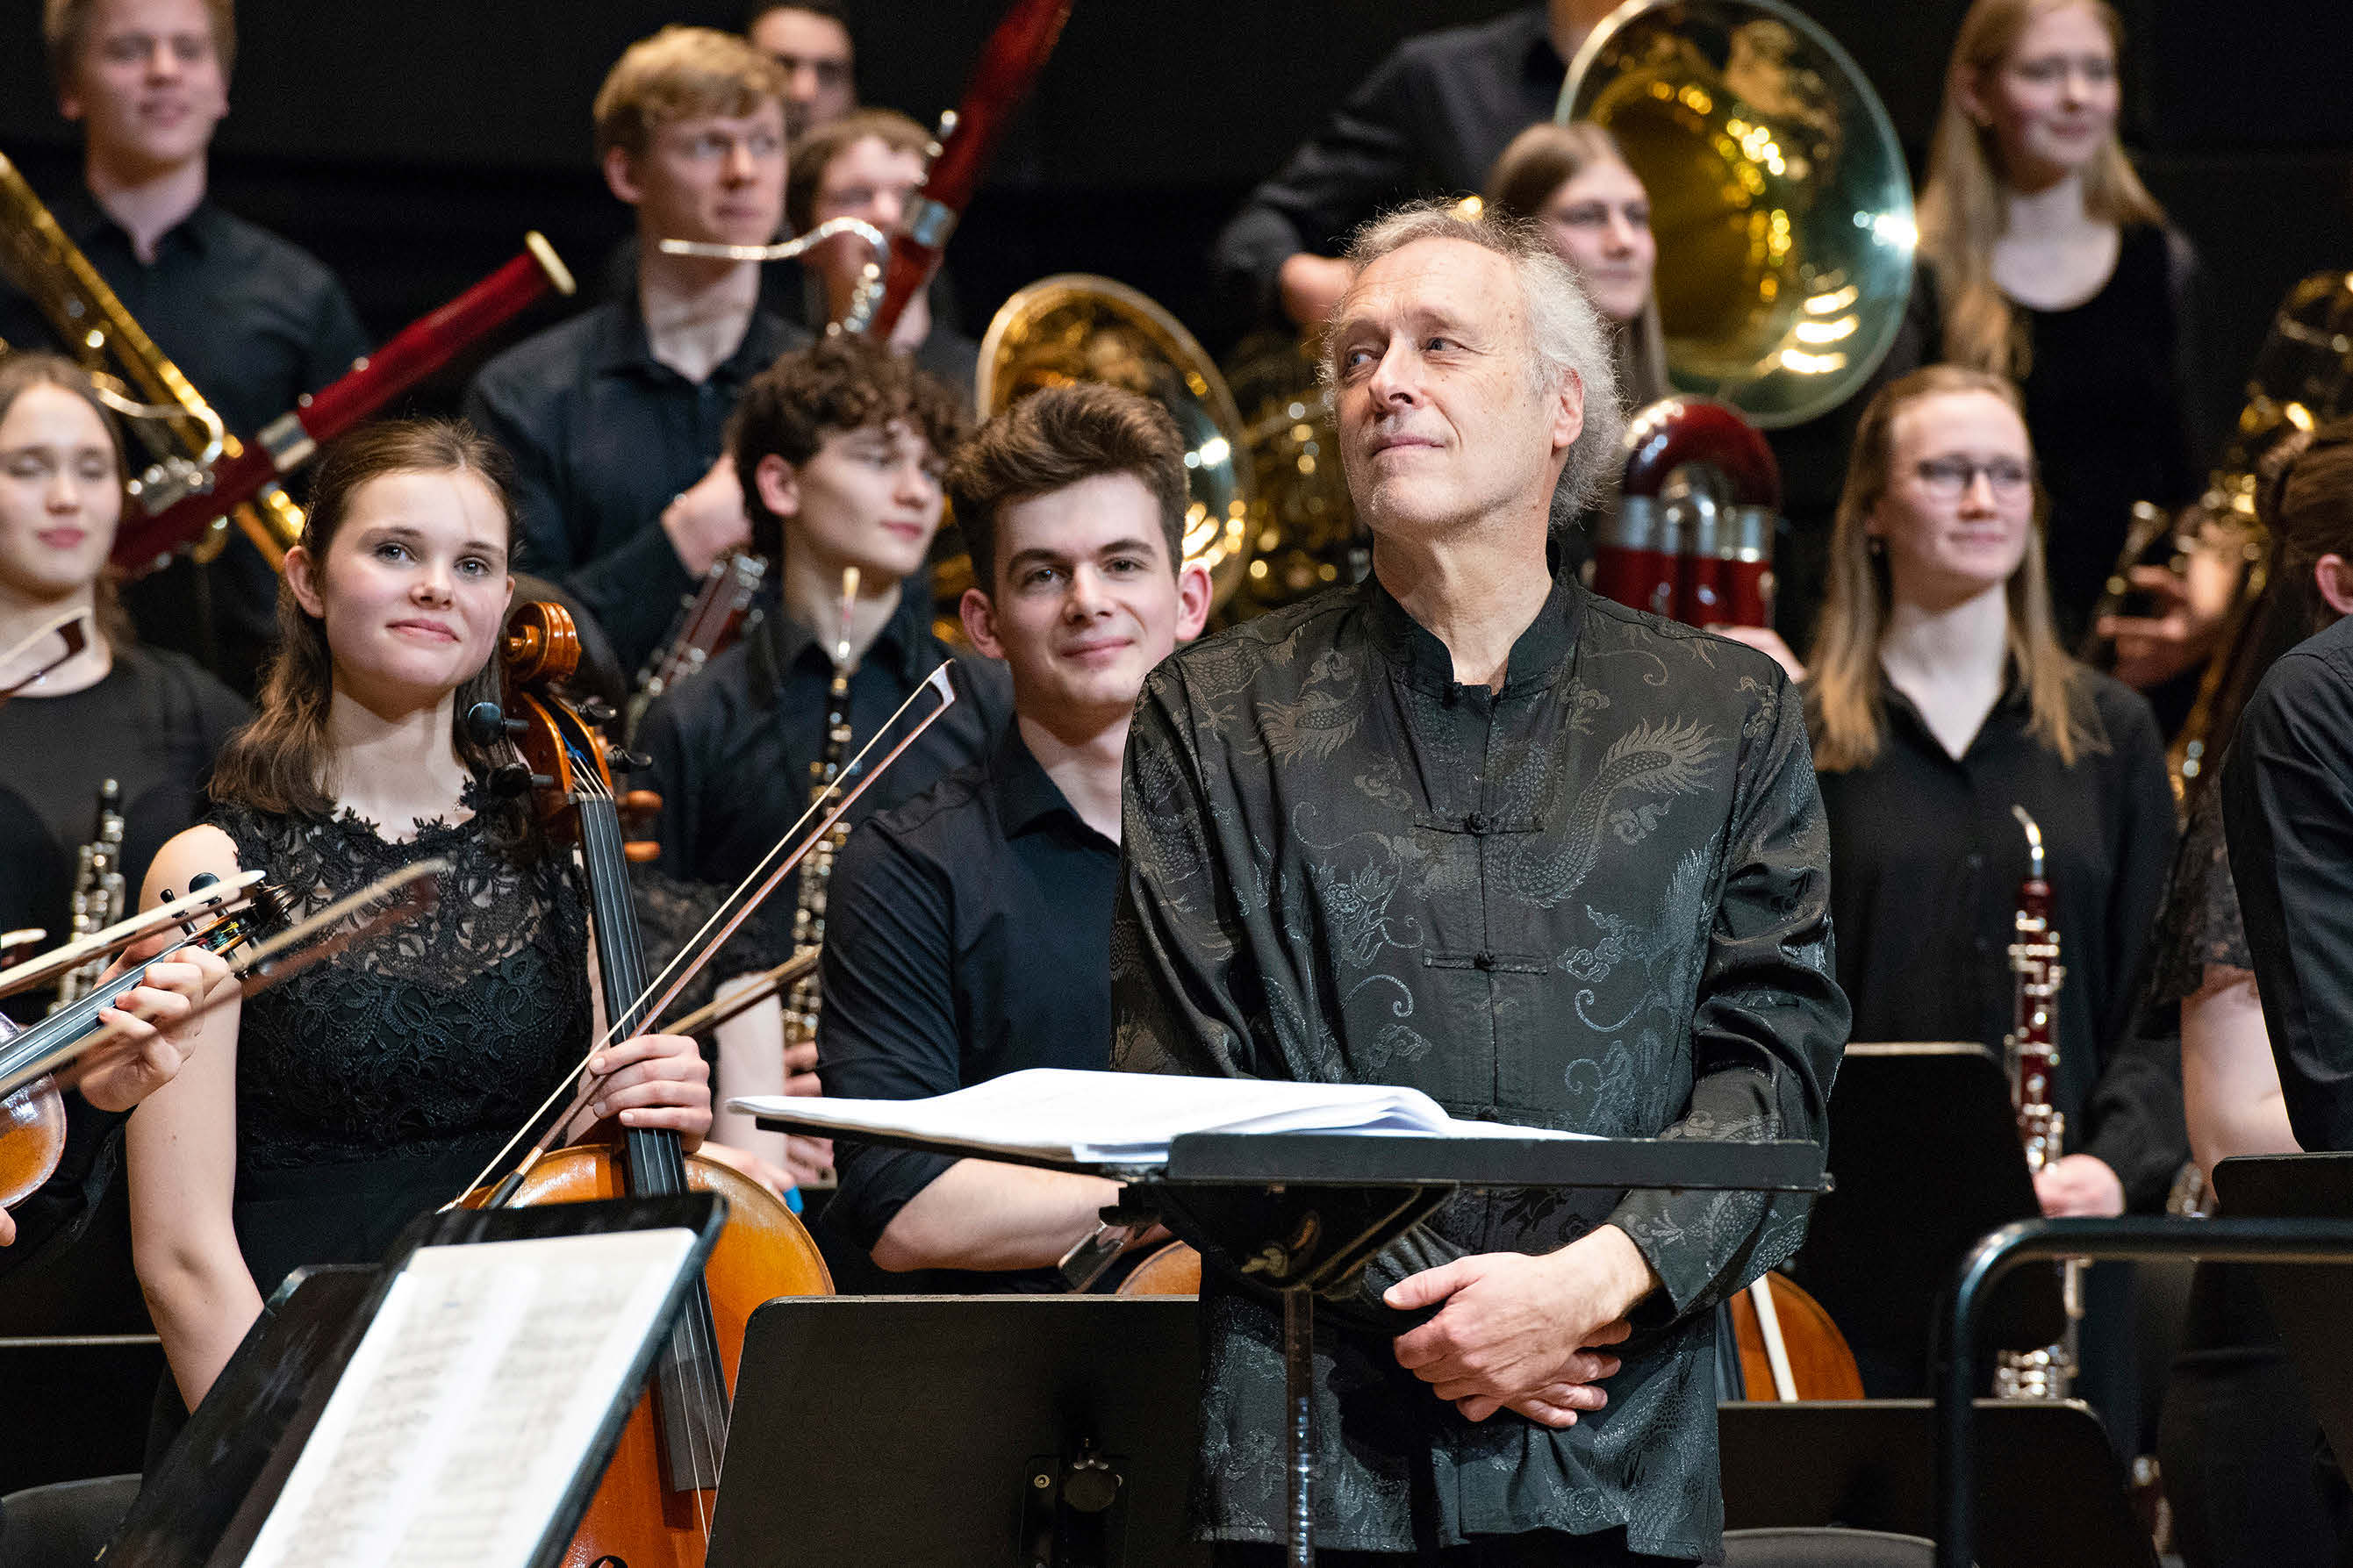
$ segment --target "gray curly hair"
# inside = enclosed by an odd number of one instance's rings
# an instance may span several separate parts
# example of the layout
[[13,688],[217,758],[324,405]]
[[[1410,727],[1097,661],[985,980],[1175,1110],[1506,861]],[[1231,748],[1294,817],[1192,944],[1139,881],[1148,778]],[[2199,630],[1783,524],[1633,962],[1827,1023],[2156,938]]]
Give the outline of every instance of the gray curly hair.
[[[1431,198],[1402,206],[1364,224],[1351,237],[1345,257],[1358,269],[1416,241],[1436,238],[1458,239],[1494,253],[1508,261],[1519,279],[1534,355],[1528,366],[1535,389],[1546,395],[1557,391],[1571,372],[1579,379],[1584,397],[1583,428],[1572,446],[1552,503],[1552,523],[1562,527],[1595,497],[1617,464],[1625,416],[1611,352],[1609,328],[1587,298],[1582,283],[1533,223],[1494,212],[1466,218],[1453,201]],[[1331,329],[1342,317],[1335,310],[1323,339],[1320,369],[1328,399],[1336,384],[1335,344]]]

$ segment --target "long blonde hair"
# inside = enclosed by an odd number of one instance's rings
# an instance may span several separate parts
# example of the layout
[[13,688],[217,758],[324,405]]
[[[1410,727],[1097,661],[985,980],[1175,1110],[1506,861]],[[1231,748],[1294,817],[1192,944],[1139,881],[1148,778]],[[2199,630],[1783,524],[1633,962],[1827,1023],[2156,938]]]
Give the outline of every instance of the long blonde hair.
[[[1545,207],[1560,188],[1594,163],[1606,161],[1626,163],[1617,140],[1603,127],[1581,121],[1567,125],[1544,121],[1522,130],[1490,170],[1482,199],[1486,208],[1542,226]],[[1671,394],[1662,327],[1654,288],[1639,315],[1629,322],[1610,322],[1613,352],[1621,394],[1631,407],[1641,407]]]
[[[1894,421],[1906,404],[1941,395],[1984,393],[1997,397],[2023,417],[2021,397],[2012,383],[1986,372],[1932,364],[1882,387],[1862,416],[1833,525],[1827,589],[1810,667],[1804,701],[1818,771],[1832,772],[1866,767],[1877,758],[1884,735],[1884,697],[1878,647],[1891,612],[1892,583],[1884,556],[1872,551],[1866,525],[1891,482]],[[2064,652],[2056,636],[2046,578],[2043,531],[2046,504],[2038,481],[2025,553],[2006,584],[2009,657],[2028,687],[2031,733],[2071,766],[2080,752],[2103,745],[2076,691],[2083,668]]]
[[[1963,103],[1963,85],[1975,85],[1981,95],[2032,21],[2073,5],[2088,5],[2102,22],[2119,57],[2125,37],[2120,18],[2106,0],[1976,0],[1963,20],[1954,47],[1918,210],[1920,252],[1935,271],[1943,302],[1943,354],[1948,363],[2022,378],[2031,369],[2010,304],[1992,277],[1992,251],[2007,220],[1994,132],[1974,122]],[[2166,215],[2139,177],[2113,132],[2083,172],[2084,208],[2090,218],[2108,224],[2165,224]]]

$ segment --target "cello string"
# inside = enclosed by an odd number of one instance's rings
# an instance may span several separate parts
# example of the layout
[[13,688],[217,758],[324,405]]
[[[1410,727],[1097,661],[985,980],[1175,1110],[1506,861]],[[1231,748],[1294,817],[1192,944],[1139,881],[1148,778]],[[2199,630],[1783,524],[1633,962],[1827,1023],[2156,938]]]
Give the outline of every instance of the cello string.
[[[721,921],[728,910],[765,871],[769,880],[733,917],[719,939],[700,953],[653,1007],[646,1009],[648,1016],[656,1015],[715,954],[718,946],[815,844],[865,788],[885,773],[899,755],[956,700],[945,676],[950,665],[944,662],[905,699],[875,736],[858,752],[844,773],[855,769],[925,689],[935,689],[943,699],[940,708],[925,717],[834,809],[833,814],[787,858],[786,865],[769,871],[769,866],[812,815],[823,807],[823,798],[814,801],[753,872],[730,893],[714,914],[688,941],[661,973],[667,977]],[[596,1054],[618,1038],[609,1019],[607,1028],[573,1068],[527,1117],[515,1131],[451,1203],[485,1184],[569,1090],[573,1100],[558,1125],[587,1103],[592,1089],[584,1083],[575,1089],[575,1078],[585,1073]],[[552,1127],[529,1152],[533,1156],[544,1152]],[[648,990],[663,983],[659,977]]]
[[[592,901],[596,908],[601,928],[617,947],[634,944],[636,925],[615,803],[600,776],[585,773],[582,844],[590,864]],[[715,1339],[706,1336],[706,1329],[715,1330],[698,1303],[691,1303],[681,1319],[680,1356],[685,1364],[687,1391],[700,1409],[700,1419],[689,1418],[684,1437],[695,1477],[717,1472],[720,1451],[716,1446],[725,1423],[725,1394]],[[617,1029],[626,1023],[632,1035],[640,1022],[643,991],[612,1023]],[[707,1541],[710,1528],[700,1487],[693,1487],[698,1528]],[[691,1189],[681,1160],[677,1173],[681,1192]],[[661,1184],[668,1186],[673,1173],[666,1168],[660,1173]]]

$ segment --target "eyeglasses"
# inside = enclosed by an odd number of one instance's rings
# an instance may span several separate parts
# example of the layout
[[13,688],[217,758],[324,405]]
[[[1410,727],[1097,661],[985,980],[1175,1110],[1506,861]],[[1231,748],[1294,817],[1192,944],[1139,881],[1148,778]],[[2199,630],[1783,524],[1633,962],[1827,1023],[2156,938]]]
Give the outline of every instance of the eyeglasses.
[[2008,458],[1981,463],[1968,458],[1955,456],[1923,460],[1915,470],[1923,488],[1932,496],[1946,500],[1958,500],[1970,490],[1978,475],[1985,476],[1995,497],[2011,500],[2027,492],[2032,481],[2032,470],[2027,466]]

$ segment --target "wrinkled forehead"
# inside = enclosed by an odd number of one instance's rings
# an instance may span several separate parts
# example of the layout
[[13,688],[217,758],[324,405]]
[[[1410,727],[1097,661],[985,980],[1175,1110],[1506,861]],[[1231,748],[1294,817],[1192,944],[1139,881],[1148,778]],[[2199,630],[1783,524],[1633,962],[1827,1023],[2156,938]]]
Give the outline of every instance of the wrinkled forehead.
[[1447,237],[1417,239],[1374,260],[1363,268],[1333,313],[1331,341],[1374,331],[1385,334],[1405,328],[1438,324],[1479,328],[1488,334],[1518,331],[1525,310],[1515,272],[1506,258],[1472,242]]

